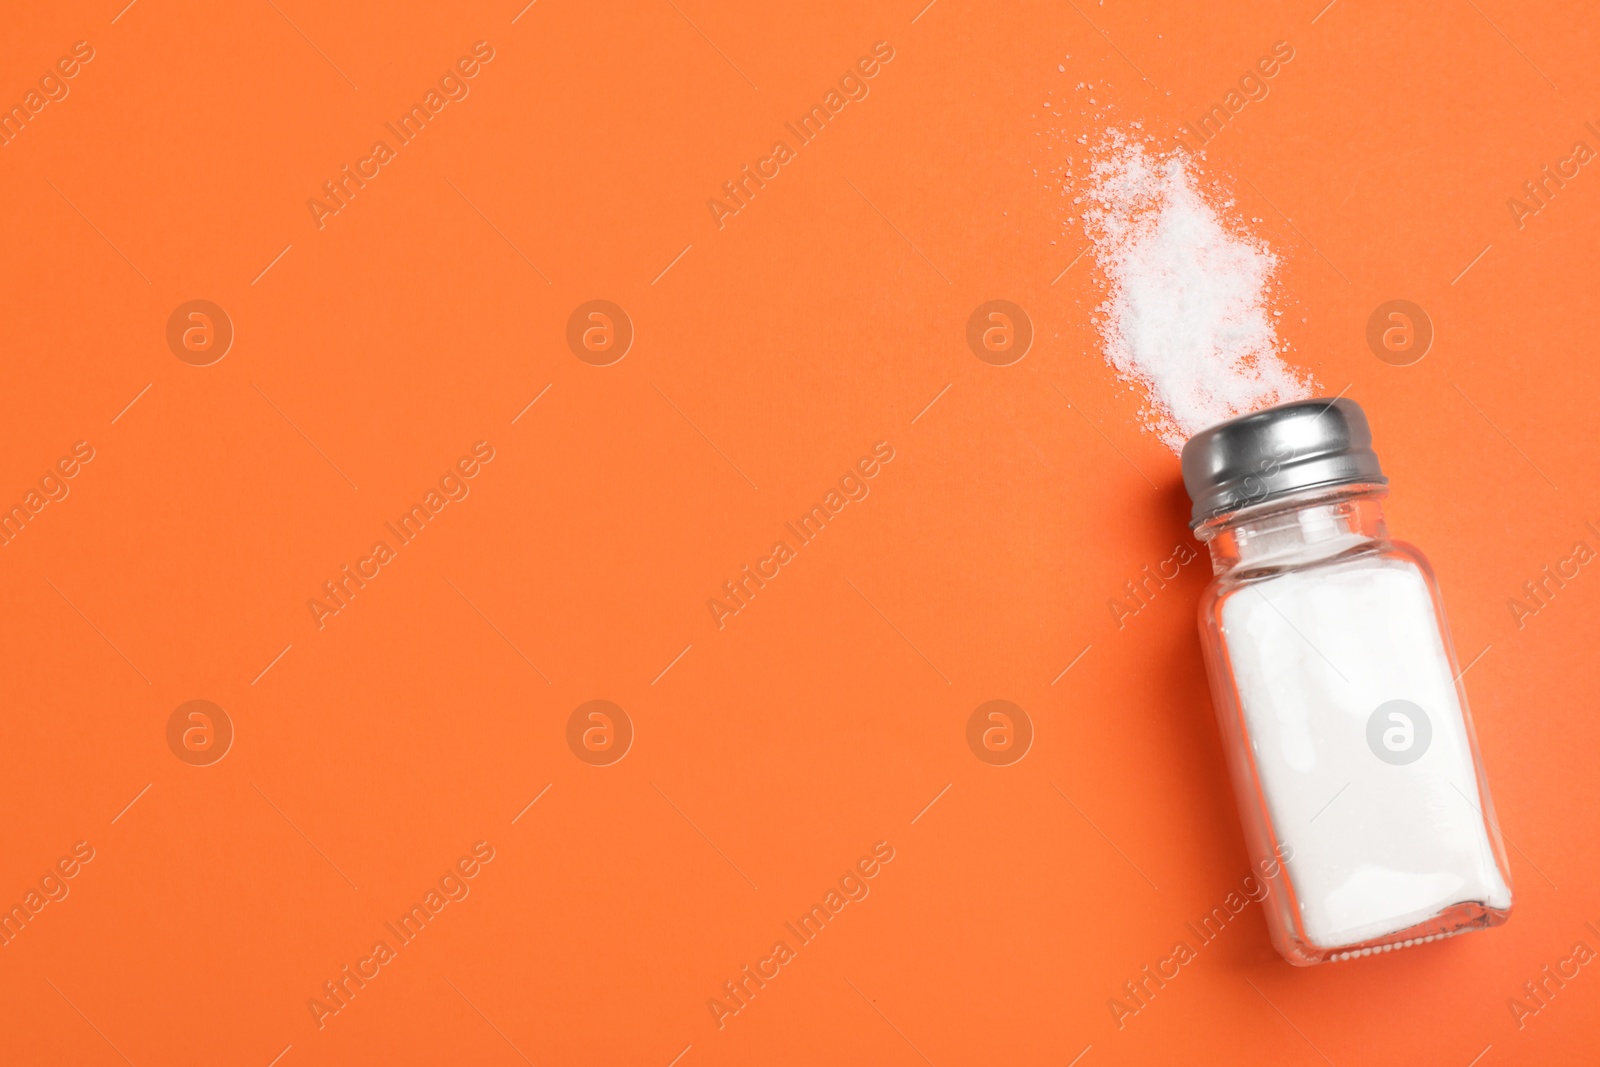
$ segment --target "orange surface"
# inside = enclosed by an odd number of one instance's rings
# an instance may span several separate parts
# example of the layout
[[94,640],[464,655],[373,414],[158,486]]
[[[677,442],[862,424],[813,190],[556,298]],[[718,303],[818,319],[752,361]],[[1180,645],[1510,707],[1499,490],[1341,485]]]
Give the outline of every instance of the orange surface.
[[[760,5],[672,2],[401,4],[10,3],[0,41],[0,99],[39,106],[0,151],[8,233],[0,251],[0,498],[34,512],[0,551],[6,701],[0,750],[0,902],[41,905],[0,953],[0,1060],[8,1064],[709,1064],[1580,1063],[1600,1038],[1600,974],[1572,960],[1575,942],[1600,950],[1594,759],[1598,575],[1585,563],[1536,614],[1511,611],[1510,598],[1599,534],[1593,345],[1600,181],[1572,146],[1600,149],[1600,38],[1586,5],[1309,3]],[[1520,896],[1509,926],[1376,959],[1297,971],[1274,956],[1257,909],[1247,909],[1120,1028],[1108,1006],[1247,873],[1192,622],[1204,555],[1120,629],[1106,601],[1188,541],[1176,458],[1138,425],[1139,398],[1105,367],[1088,314],[1099,292],[1058,175],[1097,110],[1171,143],[1281,40],[1295,55],[1207,147],[1203,165],[1284,259],[1280,298],[1292,360],[1367,407],[1392,484],[1390,523],[1438,566],[1468,686]],[[1425,359],[1397,367],[1367,347],[1368,316],[1396,298],[1424,308],[1436,333]],[[1035,335],[1024,359],[995,367],[968,349],[967,318],[990,299],[1023,307]],[[975,758],[968,719],[991,699],[1025,710],[1032,747],[1009,767]],[[876,49],[820,137],[774,162],[772,143]],[[856,498],[786,562],[771,547],[840,481]],[[772,577],[721,627],[707,604],[749,564]],[[706,206],[747,164],[770,177],[736,214]],[[1536,214],[1507,207],[1548,164],[1570,175]],[[809,943],[788,928],[833,890],[854,896]],[[408,144],[387,129],[433,88],[439,109]],[[432,492],[438,510],[409,544],[388,528]],[[632,322],[581,319],[569,349],[568,317],[590,300],[612,301]],[[771,976],[735,1013],[724,989],[749,965]],[[368,176],[336,214],[322,189],[348,166]],[[409,942],[390,928],[431,893],[438,910]],[[1551,991],[1537,1013],[1511,1011],[1531,980]]]

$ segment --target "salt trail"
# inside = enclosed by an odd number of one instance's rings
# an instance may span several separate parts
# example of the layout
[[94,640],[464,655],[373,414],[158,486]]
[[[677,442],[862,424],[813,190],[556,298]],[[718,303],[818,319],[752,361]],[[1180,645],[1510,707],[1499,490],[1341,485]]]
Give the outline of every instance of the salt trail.
[[1147,394],[1146,425],[1177,452],[1191,435],[1210,425],[1256,409],[1310,396],[1316,383],[1290,368],[1279,355],[1279,343],[1268,302],[1278,258],[1265,243],[1238,231],[1202,193],[1187,153],[1158,154],[1113,130],[1091,170],[1083,218],[1100,269],[1107,281],[1107,296],[1095,314],[1106,357],[1120,377],[1143,388]]

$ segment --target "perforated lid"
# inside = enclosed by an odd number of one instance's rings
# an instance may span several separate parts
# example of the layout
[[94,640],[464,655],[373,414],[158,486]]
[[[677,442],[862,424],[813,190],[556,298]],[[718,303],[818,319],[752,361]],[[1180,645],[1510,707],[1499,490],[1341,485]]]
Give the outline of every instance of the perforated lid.
[[1182,449],[1182,469],[1185,486],[1193,502],[1191,528],[1218,516],[1305,489],[1351,483],[1387,483],[1371,445],[1371,432],[1360,405],[1346,398],[1316,399],[1285,403],[1211,426],[1192,437]]

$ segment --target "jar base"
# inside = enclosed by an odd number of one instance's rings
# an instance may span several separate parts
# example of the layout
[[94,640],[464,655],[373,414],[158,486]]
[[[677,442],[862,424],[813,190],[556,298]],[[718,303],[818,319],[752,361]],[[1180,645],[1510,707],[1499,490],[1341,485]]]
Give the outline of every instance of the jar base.
[[1295,966],[1309,966],[1321,963],[1341,961],[1384,953],[1444,939],[1475,930],[1501,925],[1509,919],[1511,908],[1495,908],[1479,902],[1464,902],[1455,905],[1424,921],[1402,930],[1373,939],[1336,946],[1320,946],[1292,936],[1289,944],[1276,946],[1287,961]]

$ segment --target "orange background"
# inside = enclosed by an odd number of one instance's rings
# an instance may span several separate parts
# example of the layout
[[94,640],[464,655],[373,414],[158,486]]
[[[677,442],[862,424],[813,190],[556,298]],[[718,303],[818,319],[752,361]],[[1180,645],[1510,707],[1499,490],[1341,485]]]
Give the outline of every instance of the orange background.
[[[0,44],[0,100],[15,102],[79,39],[96,55],[0,155],[8,237],[0,248],[0,499],[8,508],[81,439],[96,456],[0,555],[5,704],[0,752],[0,903],[11,906],[81,839],[96,855],[0,955],[0,1061],[19,1064],[603,1063],[1171,1063],[1557,1064],[1591,1058],[1600,1027],[1600,977],[1586,967],[1520,1028],[1506,1002],[1600,923],[1593,693],[1600,579],[1587,568],[1521,629],[1506,603],[1599,521],[1593,346],[1600,179],[1585,169],[1520,230],[1504,203],[1600,120],[1595,18],[1583,5],[1308,3],[811,4],[789,9],[692,1],[416,4],[10,3]],[[1208,148],[1201,167],[1283,257],[1277,305],[1290,360],[1366,406],[1391,483],[1390,526],[1438,567],[1466,677],[1519,893],[1509,926],[1375,959],[1298,971],[1276,957],[1253,906],[1119,1030],[1106,1003],[1223,899],[1248,868],[1194,634],[1204,556],[1119,631],[1105,601],[1188,538],[1176,457],[1139,426],[1139,398],[1100,358],[1094,269],[1060,182],[1077,137],[1135,120],[1165,145],[1280,39],[1296,56]],[[720,631],[705,604],[879,440],[896,450],[870,488]],[[496,450],[470,489],[319,631],[306,604],[481,439]],[[706,1004],[879,840],[896,850],[870,888],[720,1030]],[[869,89],[720,230],[705,205],[879,40],[895,49]],[[495,58],[320,231],[305,204],[480,39]],[[322,1030],[307,1004],[479,840],[496,858]],[[1390,367],[1365,345],[1367,315],[1393,297],[1417,301],[1438,331],[1426,359]],[[966,348],[967,315],[992,297],[1025,307],[1037,336],[1021,362],[995,368]],[[593,297],[625,307],[637,336],[620,363],[591,367],[566,348],[567,316]],[[566,746],[567,716],[597,697],[625,708],[637,735],[620,763],[589,767]],[[1020,763],[986,766],[966,746],[967,716],[997,697],[1024,707],[1037,735]],[[191,367],[166,347],[167,316],[197,297],[224,307],[237,335],[220,363]],[[220,763],[188,766],[166,746],[167,717],[191,698],[222,706],[237,734]]]

